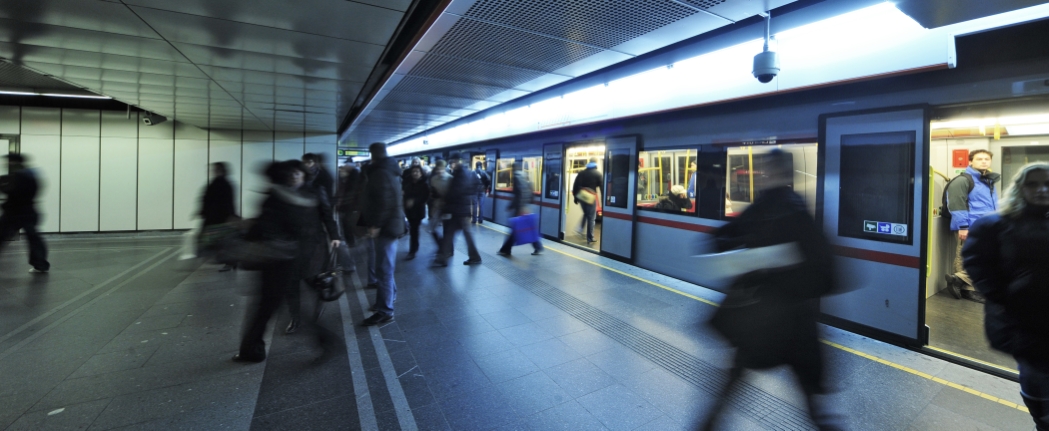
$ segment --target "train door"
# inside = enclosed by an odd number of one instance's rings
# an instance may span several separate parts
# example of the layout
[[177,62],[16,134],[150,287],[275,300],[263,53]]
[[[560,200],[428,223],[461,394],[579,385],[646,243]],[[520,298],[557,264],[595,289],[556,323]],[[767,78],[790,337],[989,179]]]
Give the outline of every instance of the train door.
[[817,213],[836,256],[836,263],[843,292],[823,299],[820,308],[830,321],[849,326],[862,325],[904,343],[921,344],[924,337],[924,286],[926,267],[924,252],[928,202],[928,110],[920,107],[877,113],[851,113],[820,116],[820,152],[822,159],[819,168],[823,170],[821,189],[816,195],[822,199],[822,209]]
[[[588,165],[593,166],[589,169],[597,169],[600,183],[604,182],[603,170],[605,165],[605,146],[603,142],[572,145],[566,148],[563,163],[563,182],[561,192],[563,196],[561,216],[561,229],[559,237],[568,243],[588,248],[597,251],[601,250],[602,206],[604,190],[603,184],[580,192],[588,195],[581,197],[591,201],[596,214],[593,216],[592,231],[584,218],[584,207],[573,193],[574,184],[578,176],[588,169]],[[588,234],[593,236],[588,239]]]
[[601,238],[599,242],[601,252],[620,257],[628,260],[632,258],[635,196],[633,192],[638,158],[637,137],[623,137],[608,139],[605,146],[604,184],[602,188],[603,202]]
[[487,151],[482,155],[475,155],[472,167],[476,167],[477,163],[481,162],[493,186],[486,190],[486,195],[482,203],[482,218],[489,220],[494,220],[494,215],[495,195],[494,186],[497,168],[496,164],[499,156],[499,150],[493,149]]
[[562,163],[564,147],[561,143],[543,145],[543,170],[541,193],[539,201],[540,225],[540,233],[546,237],[560,239],[562,195]]

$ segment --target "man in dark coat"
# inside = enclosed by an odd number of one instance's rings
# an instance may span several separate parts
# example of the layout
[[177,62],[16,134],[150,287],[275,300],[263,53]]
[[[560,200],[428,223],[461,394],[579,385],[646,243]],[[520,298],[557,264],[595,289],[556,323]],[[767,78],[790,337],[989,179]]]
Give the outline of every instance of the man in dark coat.
[[324,189],[326,197],[330,200],[334,195],[335,191],[333,176],[323,167],[324,159],[320,154],[307,153],[302,156],[302,162],[306,167],[309,174],[305,183],[316,191]]
[[422,167],[417,165],[413,165],[407,171],[409,175],[403,184],[402,182],[405,214],[409,222],[410,247],[406,260],[413,260],[420,246],[419,241],[420,228],[422,220],[426,217],[426,205],[430,196],[430,188],[424,174]]
[[[580,226],[576,232],[582,234],[585,226],[585,234],[588,243],[595,242],[593,232],[596,221],[596,214],[597,200],[600,199],[602,187],[602,174],[597,170],[598,164],[596,158],[591,158],[583,171],[578,174],[574,180],[572,194],[574,202],[580,205],[583,212],[583,216]],[[580,201],[580,197],[585,198]]]
[[720,252],[742,248],[750,249],[794,243],[800,255],[800,263],[787,266],[769,268],[742,275],[736,279],[711,322],[712,326],[737,349],[729,376],[729,381],[702,429],[714,429],[719,414],[745,369],[764,369],[785,365],[792,369],[808,401],[810,416],[821,430],[839,430],[838,418],[826,413],[826,402],[819,396],[828,393],[824,383],[824,364],[818,335],[817,318],[819,314],[818,298],[833,291],[835,286],[832,257],[829,244],[807,209],[804,200],[790,189],[794,164],[787,153],[776,150],[769,153],[768,178],[758,199],[743,212],[738,219],[718,229],[714,236]]
[[[531,213],[531,207],[534,197],[532,184],[528,177],[522,169],[521,161],[514,161],[512,165],[512,198],[506,210],[515,217],[519,217]],[[512,248],[515,242],[514,233],[512,233],[507,238],[497,254],[508,257],[511,255]],[[533,244],[533,255],[541,255],[543,248],[541,242],[538,238]]]
[[[200,214],[203,220],[201,232],[202,238],[207,239],[213,233],[209,229],[228,223],[237,217],[234,202],[234,190],[227,178],[228,172],[228,165],[224,162],[214,162],[212,166],[212,180],[206,188],[202,198]],[[228,271],[234,268],[233,264],[227,263],[218,271]],[[204,245],[214,249],[219,245],[212,243]]]
[[34,171],[26,167],[26,158],[20,154],[11,154],[7,156],[10,167],[10,174],[0,177],[0,192],[7,194],[7,199],[0,207],[2,211],[0,218],[0,251],[5,246],[7,241],[16,235],[21,230],[25,232],[29,248],[29,262],[32,267],[31,273],[46,273],[50,268],[50,264],[47,259],[47,247],[36,229],[39,219],[39,215],[35,208],[35,199],[41,187]]
[[444,209],[441,214],[449,214],[450,218],[444,224],[444,233],[441,251],[434,262],[434,266],[447,266],[447,261],[453,252],[455,235],[458,231],[462,230],[467,243],[469,257],[463,265],[473,265],[481,263],[481,258],[474,242],[472,233],[470,229],[472,205],[480,184],[476,174],[463,164],[458,153],[454,153],[448,158],[454,172],[445,197]]
[[397,290],[394,275],[398,238],[403,236],[405,228],[400,177],[401,172],[396,161],[387,155],[386,143],[372,143],[369,148],[371,155],[371,163],[366,171],[367,181],[363,193],[364,202],[361,208],[361,220],[368,229],[374,263],[369,270],[370,284],[374,284],[377,289],[376,302],[373,307],[375,313],[364,320],[361,324],[367,326],[391,322],[394,317],[394,305]]

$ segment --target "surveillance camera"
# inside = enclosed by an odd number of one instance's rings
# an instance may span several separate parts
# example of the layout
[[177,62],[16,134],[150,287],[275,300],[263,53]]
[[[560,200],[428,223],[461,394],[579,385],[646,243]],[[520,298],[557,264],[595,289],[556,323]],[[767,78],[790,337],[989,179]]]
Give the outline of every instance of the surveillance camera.
[[777,76],[780,70],[778,54],[773,51],[765,51],[754,56],[753,69],[753,75],[762,83],[767,83]]
[[166,117],[161,116],[156,114],[145,113],[142,118],[143,125],[150,126],[159,124],[167,120]]

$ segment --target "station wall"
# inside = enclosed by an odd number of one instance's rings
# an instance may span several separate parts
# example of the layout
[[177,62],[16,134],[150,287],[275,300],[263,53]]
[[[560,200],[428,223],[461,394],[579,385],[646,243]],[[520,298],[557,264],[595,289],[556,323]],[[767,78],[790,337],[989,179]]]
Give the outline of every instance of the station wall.
[[260,171],[267,162],[297,158],[306,152],[323,153],[334,176],[336,140],[335,134],[316,134],[245,130],[207,130],[173,120],[152,126],[144,126],[135,112],[52,108],[0,106],[0,139],[15,139],[44,184],[37,203],[42,219],[39,227],[42,232],[97,232],[187,229],[197,223],[201,195],[209,180],[209,163],[226,162],[230,167],[229,177],[235,188],[235,208],[244,217],[256,216],[268,184]]

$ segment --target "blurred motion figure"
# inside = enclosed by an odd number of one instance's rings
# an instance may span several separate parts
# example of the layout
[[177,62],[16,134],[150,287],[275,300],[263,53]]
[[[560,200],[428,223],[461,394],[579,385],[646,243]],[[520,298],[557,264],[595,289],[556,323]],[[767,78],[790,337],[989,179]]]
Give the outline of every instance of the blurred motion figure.
[[[216,162],[212,165],[212,180],[206,188],[202,198],[200,214],[203,220],[201,232],[202,236],[207,236],[212,228],[234,221],[237,217],[234,204],[234,188],[227,179],[228,171],[228,165],[224,162]],[[234,264],[227,263],[218,271],[228,271],[234,268]]]
[[39,215],[35,207],[35,201],[41,187],[35,172],[26,166],[27,158],[23,155],[15,153],[5,156],[8,160],[10,168],[10,173],[0,178],[0,191],[6,195],[6,199],[0,207],[3,211],[0,215],[0,251],[5,246],[7,241],[16,235],[20,230],[25,232],[29,248],[29,263],[32,267],[30,273],[47,273],[51,267],[47,259],[47,248],[36,227],[39,222]]
[[1018,364],[1021,393],[1039,431],[1049,430],[1049,201],[1049,163],[1037,162],[1024,166],[1013,179],[1003,198],[1000,212],[982,217],[971,225],[962,253],[964,266],[975,286],[985,298],[985,333],[993,348],[1013,355]]
[[793,243],[800,252],[800,263],[781,267],[764,269],[744,274],[734,280],[725,299],[711,320],[712,327],[724,336],[736,349],[728,382],[702,429],[714,430],[719,415],[729,401],[733,386],[739,381],[745,369],[765,369],[783,365],[789,366],[796,376],[808,403],[810,416],[820,430],[839,430],[841,426],[834,415],[829,414],[820,395],[828,393],[824,383],[824,363],[818,336],[818,298],[835,290],[830,246],[806,208],[804,200],[790,188],[793,170],[792,161],[786,153],[775,149],[770,156],[764,187],[757,199],[735,220],[717,230],[715,238],[719,252],[743,248],[750,249]]

